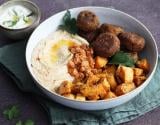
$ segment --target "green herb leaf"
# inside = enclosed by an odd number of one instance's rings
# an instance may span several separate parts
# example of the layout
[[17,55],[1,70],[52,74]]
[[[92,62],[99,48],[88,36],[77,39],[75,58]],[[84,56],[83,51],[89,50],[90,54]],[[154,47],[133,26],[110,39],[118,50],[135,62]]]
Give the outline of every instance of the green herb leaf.
[[23,20],[24,22],[29,24],[30,22],[31,24],[31,19],[29,17],[25,16],[23,16]]
[[13,21],[9,20],[8,21],[4,21],[2,24],[5,26],[10,27],[14,27],[12,26],[16,25],[17,21]]
[[110,61],[109,60],[109,64],[117,64],[118,65],[119,64],[131,67],[133,67],[135,63],[132,57],[130,56],[128,56],[130,55],[122,51],[120,51],[118,52],[114,55],[112,57]]
[[29,119],[30,120],[25,121],[24,124],[25,125],[35,125],[33,121]]
[[10,107],[6,109],[3,111],[3,115],[9,120],[11,120],[18,117],[20,115],[20,111],[18,107],[17,106],[14,106]]
[[14,15],[18,16],[18,13],[14,10],[16,9],[11,10],[13,11]]
[[76,34],[78,30],[77,26],[76,25],[76,19],[75,18],[71,18],[71,14],[69,10],[68,9],[63,18],[63,20],[61,25],[59,25],[59,29],[64,30],[72,34]]
[[35,123],[31,120],[30,119],[26,120],[25,122],[23,122],[20,120],[15,124],[18,125],[35,125]]
[[30,16],[34,15],[34,12],[29,13],[26,17],[30,17]]
[[68,9],[63,18],[63,23],[67,25],[70,21],[71,19],[71,14],[69,10]]
[[20,18],[21,17],[15,15],[12,17],[14,22],[18,22]]
[[18,125],[23,125],[21,120],[20,120],[15,124]]

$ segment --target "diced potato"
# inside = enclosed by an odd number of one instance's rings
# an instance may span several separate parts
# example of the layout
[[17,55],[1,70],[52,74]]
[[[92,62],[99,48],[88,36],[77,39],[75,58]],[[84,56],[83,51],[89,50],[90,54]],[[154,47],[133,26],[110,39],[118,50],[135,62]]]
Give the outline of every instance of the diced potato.
[[88,99],[91,100],[98,100],[100,98],[98,94],[97,95],[97,91],[95,87],[96,86],[87,85],[89,84],[84,84],[80,89],[80,93]]
[[114,74],[108,74],[106,77],[108,82],[109,82],[111,89],[112,90],[114,91],[117,86],[117,82],[115,78]]
[[100,79],[97,75],[93,75],[89,76],[89,78],[87,80],[86,84],[92,85],[98,82]]
[[80,82],[75,82],[77,83],[73,83],[72,88],[72,90],[71,90],[73,94],[76,94],[80,92],[80,87],[84,84]]
[[133,82],[133,75],[134,77],[133,69],[129,67],[123,66],[119,66],[116,72],[116,74],[117,80],[118,78],[121,83],[126,83]]
[[114,94],[116,93],[114,93],[110,91],[109,91],[105,97],[104,99],[108,99],[118,97]]
[[106,73],[99,73],[101,74],[97,74],[95,75],[99,78],[103,78],[107,77],[108,74]]
[[120,96],[121,95],[125,94],[131,91],[136,88],[135,84],[132,82],[130,83],[123,83],[117,86],[116,91],[115,90],[116,95]]
[[134,76],[139,76],[143,75],[143,69],[137,68],[133,68],[134,74]]
[[66,94],[62,95],[70,99],[75,99],[75,95],[71,94]]
[[107,80],[106,78],[101,78],[99,82],[98,83],[98,84],[102,84],[104,88],[106,91],[106,92],[110,91],[110,85]]
[[64,81],[60,86],[58,90],[58,93],[62,95],[71,93],[72,85],[72,83],[67,81]]
[[136,62],[136,66],[139,68],[143,69],[145,73],[148,73],[150,69],[150,66],[147,60],[148,59],[142,59],[140,60],[139,60]]
[[107,58],[102,58],[104,57],[97,56],[95,59],[95,68],[101,68],[105,66],[108,62]]
[[135,86],[139,86],[146,80],[146,76],[135,76],[134,79],[134,83],[137,85]]
[[110,88],[110,86],[106,79],[105,78],[102,84],[100,84],[96,85],[97,92],[100,98],[103,99],[106,95]]
[[102,84],[90,85],[86,84],[82,86],[80,90],[80,93],[88,99],[91,100],[97,100],[105,97],[107,93],[106,90],[105,90],[103,85]]
[[81,101],[85,101],[86,99],[83,95],[79,94],[77,94],[75,98],[77,100]]
[[115,74],[117,69],[118,68],[114,65],[106,65],[105,70],[104,72],[112,74]]

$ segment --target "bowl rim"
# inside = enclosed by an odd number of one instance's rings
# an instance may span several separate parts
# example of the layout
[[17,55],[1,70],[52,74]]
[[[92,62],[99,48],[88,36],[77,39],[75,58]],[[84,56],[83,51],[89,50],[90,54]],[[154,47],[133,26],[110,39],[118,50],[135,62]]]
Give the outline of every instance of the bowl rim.
[[21,2],[25,2],[28,3],[34,7],[37,11],[36,16],[37,14],[37,17],[32,24],[26,27],[22,28],[13,29],[4,27],[5,26],[0,25],[0,29],[1,28],[8,31],[21,31],[32,28],[33,26],[34,28],[34,24],[35,26],[37,22],[38,23],[40,21],[41,17],[41,13],[40,9],[37,4],[31,1],[27,0],[10,0],[6,2],[4,2],[4,3],[0,5],[0,9],[3,9],[3,7],[11,3],[11,4],[15,2],[18,2],[14,5],[20,5],[17,3]]
[[[31,76],[32,76],[33,80],[37,81],[36,82],[34,82],[40,89],[45,91],[46,92],[47,92],[53,96],[54,95],[59,97],[60,98],[68,101],[83,103],[83,104],[85,103],[89,104],[88,103],[94,104],[97,103],[101,103],[105,102],[105,103],[118,100],[119,99],[120,101],[120,99],[125,97],[126,96],[131,95],[129,94],[133,93],[139,89],[141,89],[141,91],[149,84],[147,81],[150,81],[156,70],[158,61],[158,48],[155,40],[152,34],[149,30],[144,24],[134,17],[130,15],[125,12],[112,8],[108,7],[96,6],[80,6],[82,7],[69,8],[68,10],[74,11],[74,9],[92,9],[90,8],[95,9],[93,8],[100,9],[109,9],[115,11],[124,15],[127,16],[133,20],[137,23],[138,23],[148,32],[151,37],[152,38],[156,53],[155,58],[156,58],[155,61],[155,66],[154,64],[153,69],[151,73],[146,80],[145,82],[144,80],[143,84],[137,87],[133,90],[125,94],[114,98],[103,100],[94,100],[88,101],[90,100],[82,101],[76,100],[67,98],[67,97],[62,96],[59,94],[55,92],[52,92],[47,89],[40,84],[38,80],[35,79],[37,78],[34,78],[34,76],[32,72],[30,67],[28,66],[30,65],[28,61],[27,60],[27,51],[29,51],[28,48],[32,34],[34,33],[36,29],[34,31],[31,35],[29,39],[28,40],[26,47],[26,54],[25,52],[27,67]],[[43,21],[40,25],[48,20],[52,17],[61,13],[63,13],[67,10],[63,10],[63,11],[58,12],[47,18]],[[42,92],[44,94],[47,96],[49,96],[46,93]],[[143,89],[144,84],[145,86]],[[147,85],[145,85],[146,83]]]

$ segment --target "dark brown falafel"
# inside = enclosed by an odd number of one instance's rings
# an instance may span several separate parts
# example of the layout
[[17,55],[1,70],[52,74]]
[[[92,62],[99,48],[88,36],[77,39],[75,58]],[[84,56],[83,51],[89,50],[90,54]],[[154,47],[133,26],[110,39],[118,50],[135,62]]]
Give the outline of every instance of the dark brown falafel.
[[97,30],[89,32],[85,32],[81,30],[78,30],[78,35],[79,35],[84,38],[90,43],[94,40],[96,39],[96,38],[99,34],[99,30]]
[[120,42],[117,36],[111,33],[103,33],[101,34],[97,37],[95,41],[93,41],[92,46],[96,55],[103,57],[110,57],[116,53],[118,50],[119,52],[120,46]]
[[105,23],[101,25],[100,28],[100,32],[102,33],[109,32],[114,34],[117,35],[125,31],[124,30],[122,27],[115,25]]
[[86,32],[93,31],[97,29],[99,25],[99,20],[97,16],[92,12],[87,10],[83,11],[81,11],[78,16],[77,19],[77,27],[81,30]]
[[145,44],[145,39],[137,34],[135,33],[129,32],[126,32],[119,34],[119,36],[118,36],[123,47],[123,44],[126,48],[127,49],[133,52],[138,52],[142,50],[144,48]]

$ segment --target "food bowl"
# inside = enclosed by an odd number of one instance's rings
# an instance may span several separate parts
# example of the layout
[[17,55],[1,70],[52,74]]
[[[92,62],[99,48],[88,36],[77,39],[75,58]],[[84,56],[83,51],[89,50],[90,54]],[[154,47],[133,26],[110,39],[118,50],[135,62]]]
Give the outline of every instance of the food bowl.
[[9,1],[5,3],[0,6],[0,16],[8,9],[15,6],[22,6],[26,8],[31,11],[32,14],[34,18],[31,24],[25,27],[19,28],[13,28],[15,29],[11,28],[5,27],[1,25],[0,26],[0,32],[2,33],[9,38],[16,40],[20,39],[24,39],[29,36],[32,32],[38,25],[40,20],[41,14],[41,13],[37,5],[34,3],[30,1],[26,0],[12,0],[14,1]]
[[141,85],[134,90],[124,95],[114,98],[106,100],[90,101],[82,101],[72,100],[62,96],[56,93],[49,91],[42,86],[38,81],[37,77],[36,76],[33,72],[31,64],[31,58],[33,50],[36,46],[38,42],[42,39],[46,38],[49,34],[57,30],[58,25],[62,24],[61,23],[62,18],[64,15],[66,11],[63,11],[52,16],[42,23],[36,29],[32,34],[30,38],[29,39],[26,49],[26,60],[28,69],[31,75],[35,81],[35,83],[42,91],[42,92],[52,100],[69,107],[82,110],[101,110],[115,107],[116,106],[123,104],[128,101],[132,99],[142,91],[149,83],[156,69],[158,58],[158,52],[155,40],[149,30],[139,21],[133,17],[125,13],[118,10],[109,8],[101,7],[78,7],[80,8],[76,8],[70,9],[71,15],[76,18],[78,13],[84,10],[89,10],[95,13],[99,18],[101,23],[107,22],[113,24],[122,26],[125,30],[138,33],[139,34],[144,37],[146,41],[146,45],[140,56],[142,57],[146,57],[150,64],[150,71],[148,75],[147,76],[147,80]]

